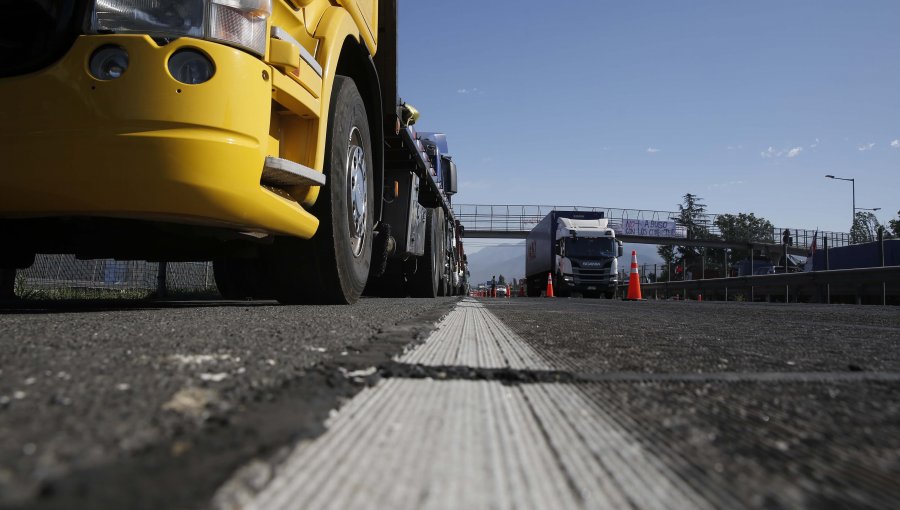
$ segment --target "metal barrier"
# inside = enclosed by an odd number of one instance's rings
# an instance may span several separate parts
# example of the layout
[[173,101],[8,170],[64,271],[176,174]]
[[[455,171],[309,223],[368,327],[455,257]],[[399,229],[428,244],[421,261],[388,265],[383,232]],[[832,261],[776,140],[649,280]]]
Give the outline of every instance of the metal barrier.
[[[603,212],[613,229],[623,225],[625,220],[677,221],[679,212],[666,211],[580,206],[536,205],[499,205],[455,204],[453,210],[468,234],[483,232],[489,232],[495,235],[510,234],[506,237],[524,237],[532,228],[552,210],[592,211]],[[785,227],[774,227],[767,239],[731,240],[744,242],[759,241],[773,243],[780,242],[783,230],[790,229],[795,247],[808,249],[817,231],[803,228]],[[850,244],[850,234],[842,232],[818,231],[819,246],[827,236],[829,247],[838,247]],[[711,239],[721,239],[723,234],[715,223],[718,214],[704,214],[698,224],[709,233]],[[688,235],[686,228],[676,223],[676,237],[672,239],[674,245],[679,239],[686,239]]]
[[858,304],[865,302],[885,304],[900,304],[900,266],[879,267],[748,276],[641,284],[644,297],[665,298],[680,297],[684,299],[696,299],[699,295],[705,300],[777,300],[787,302],[801,300],[830,303],[838,296],[843,303],[849,298]]

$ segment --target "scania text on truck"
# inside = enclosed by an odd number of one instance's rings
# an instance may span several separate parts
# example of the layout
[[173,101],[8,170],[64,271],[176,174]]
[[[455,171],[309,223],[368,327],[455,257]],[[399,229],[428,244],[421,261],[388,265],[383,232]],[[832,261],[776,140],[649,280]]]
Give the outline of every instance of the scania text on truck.
[[529,232],[526,241],[526,264],[527,294],[532,297],[540,295],[547,283],[548,275],[552,275],[555,295],[568,296],[575,292],[580,293],[585,297],[598,297],[602,294],[609,298],[613,296],[618,282],[617,271],[617,257],[622,255],[622,243],[615,238],[615,231],[609,227],[603,212],[575,211],[552,211]]
[[396,292],[425,296],[453,293],[455,219],[449,201],[456,188],[456,167],[444,150],[428,152],[429,144],[412,127],[417,114],[400,102],[397,87],[397,0],[23,0],[9,4],[0,19],[0,234],[5,239],[0,261],[4,274],[29,266],[37,253],[75,253],[78,257],[173,261],[214,260],[215,279],[224,297],[275,298],[283,302],[353,303],[366,289],[375,295]]

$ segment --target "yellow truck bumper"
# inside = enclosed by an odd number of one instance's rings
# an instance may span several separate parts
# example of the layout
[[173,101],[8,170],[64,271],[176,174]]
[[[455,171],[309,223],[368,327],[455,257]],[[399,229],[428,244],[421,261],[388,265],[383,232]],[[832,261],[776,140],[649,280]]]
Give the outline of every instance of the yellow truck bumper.
[[[272,95],[271,68],[260,60],[231,47],[185,37],[161,46],[145,35],[81,36],[63,59],[41,72],[0,80],[0,218],[25,218],[71,216],[127,218],[232,228],[245,231],[312,237],[319,221],[295,202],[259,185],[268,146]],[[187,46],[204,52],[215,63],[216,74],[204,84],[188,85],[178,82],[168,73],[167,60],[174,52]],[[90,76],[88,62],[95,49],[110,44],[126,48],[130,59],[128,70],[118,79],[103,82]]]

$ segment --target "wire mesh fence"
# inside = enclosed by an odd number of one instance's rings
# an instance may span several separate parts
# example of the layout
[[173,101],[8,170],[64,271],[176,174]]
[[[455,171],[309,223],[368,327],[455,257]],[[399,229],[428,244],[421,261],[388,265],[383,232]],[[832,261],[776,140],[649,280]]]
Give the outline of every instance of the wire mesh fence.
[[110,297],[141,298],[153,295],[164,296],[218,296],[211,262],[193,262],[163,263],[143,261],[122,261],[110,259],[81,260],[72,255],[38,255],[31,267],[17,272],[15,284],[16,295],[22,298],[79,298]]

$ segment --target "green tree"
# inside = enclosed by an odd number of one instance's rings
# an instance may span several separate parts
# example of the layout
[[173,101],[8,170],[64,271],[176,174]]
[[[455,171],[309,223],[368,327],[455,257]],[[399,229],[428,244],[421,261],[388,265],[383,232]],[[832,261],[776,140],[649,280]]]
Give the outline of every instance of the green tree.
[[706,218],[706,205],[701,202],[703,199],[691,193],[688,193],[683,196],[683,203],[679,205],[679,213],[676,219],[676,223],[681,226],[685,227],[688,239],[694,239],[707,238],[709,234]]
[[900,211],[898,211],[898,218],[889,220],[888,225],[889,229],[892,233],[893,237],[900,237]]
[[850,234],[852,243],[863,243],[876,241],[877,237],[877,233],[881,225],[876,217],[872,212],[866,211],[858,211],[855,215],[853,225]]
[[[715,218],[714,223],[718,229],[723,240],[739,242],[754,241],[771,243],[775,242],[773,237],[774,227],[770,221],[762,217],[758,217],[753,213],[740,213],[736,215],[728,214],[719,215]],[[733,249],[732,254],[732,260],[741,260],[750,256],[750,250],[744,249]]]
[[502,285],[500,286],[506,285],[506,281],[504,276],[501,273],[498,278],[498,285]]
[[[687,192],[683,197],[683,203],[679,205],[679,212],[675,223],[685,228],[687,239],[713,239],[717,237],[710,234],[708,216],[706,212],[706,205],[702,202],[703,198]],[[705,263],[708,268],[720,259],[721,250],[711,249],[695,246],[678,246],[677,251],[679,260],[694,274],[694,278],[700,278]]]
[[[744,242],[752,241],[774,243],[774,227],[770,221],[753,213],[725,214],[717,215],[711,224],[701,197],[688,193],[683,196],[683,203],[679,205],[679,210],[675,220],[678,225],[684,227],[688,239],[723,239],[727,241]],[[726,272],[724,250],[699,247],[659,245],[656,251],[666,264],[661,279],[667,279],[669,263],[673,268],[672,279],[681,279],[681,273],[673,269],[677,266],[686,266],[687,270],[693,273],[693,278],[700,278],[705,265],[707,277],[724,276]],[[749,249],[735,249],[729,257],[731,261],[742,259],[751,256]],[[719,235],[709,232],[712,224],[718,229]]]
[[[711,225],[702,199],[696,195],[689,193],[683,196],[683,202],[679,207],[676,223],[685,228],[688,239],[723,239],[727,241],[745,242],[752,241],[774,243],[774,227],[770,221],[753,213],[725,214],[716,216]],[[694,278],[699,278],[705,265],[707,275],[724,276],[726,271],[724,250],[698,247],[660,245],[656,251],[666,263],[663,275],[667,278],[668,265],[677,266],[683,265],[694,274]],[[735,249],[728,258],[733,261],[751,256],[749,249]],[[720,234],[713,234],[709,231],[713,224]],[[681,273],[675,272],[672,279],[678,279]]]

